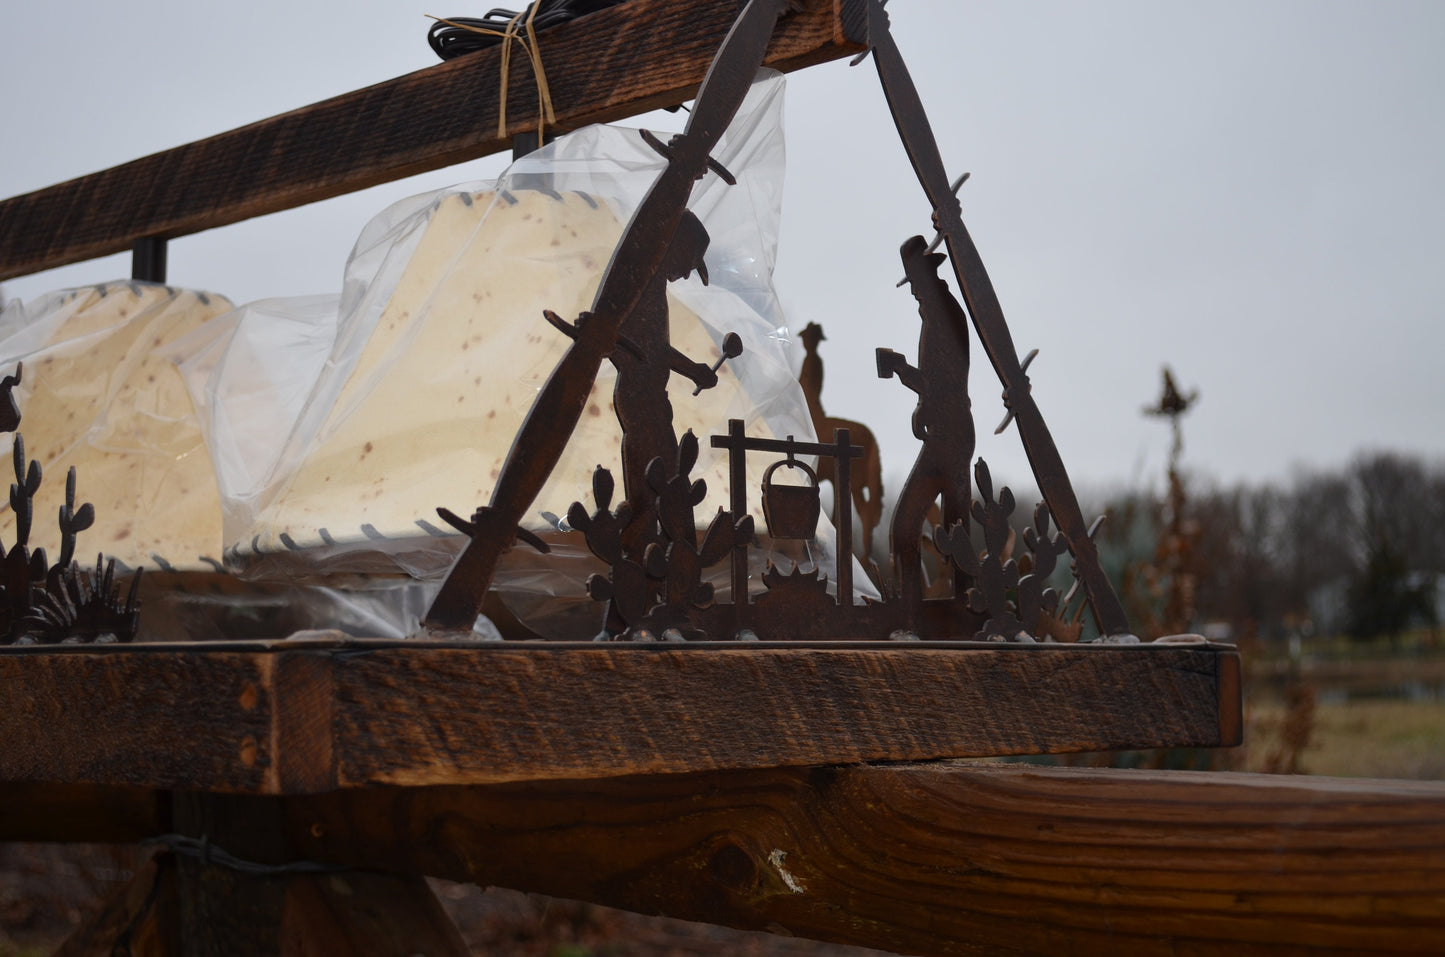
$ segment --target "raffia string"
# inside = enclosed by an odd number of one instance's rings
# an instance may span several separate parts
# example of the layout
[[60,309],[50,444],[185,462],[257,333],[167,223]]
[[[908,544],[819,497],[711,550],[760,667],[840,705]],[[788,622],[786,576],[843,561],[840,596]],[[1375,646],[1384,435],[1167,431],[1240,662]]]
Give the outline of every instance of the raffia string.
[[452,27],[480,34],[501,38],[500,79],[498,137],[503,139],[507,138],[507,107],[512,44],[517,40],[529,59],[536,82],[540,106],[537,130],[539,148],[544,142],[545,124],[557,124],[533,23],[538,5],[533,2],[524,13],[519,13],[509,21],[504,32],[453,21],[429,15],[433,19]]

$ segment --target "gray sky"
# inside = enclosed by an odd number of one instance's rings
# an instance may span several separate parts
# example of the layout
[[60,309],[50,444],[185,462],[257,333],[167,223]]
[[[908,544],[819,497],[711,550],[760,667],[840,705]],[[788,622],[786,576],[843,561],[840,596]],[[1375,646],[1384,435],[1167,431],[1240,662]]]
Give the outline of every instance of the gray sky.
[[[1079,486],[1159,484],[1168,443],[1166,426],[1139,413],[1157,395],[1163,362],[1203,398],[1185,422],[1191,468],[1220,480],[1283,478],[1296,466],[1335,466],[1362,448],[1445,454],[1445,379],[1435,371],[1445,338],[1445,115],[1445,5],[1437,2],[1045,3],[893,0],[894,31],[926,101],[950,172],[973,172],[962,194],[965,219],[991,273],[1020,351],[1042,348],[1032,372],[1037,399]],[[0,197],[28,191],[432,64],[423,16],[485,13],[431,0],[219,4],[158,0],[121,4],[84,1],[64,8],[10,2],[0,12]],[[828,412],[865,421],[881,436],[890,473],[908,468],[910,392],[873,374],[873,347],[885,344],[914,357],[918,322],[907,290],[895,290],[900,242],[930,229],[927,207],[891,126],[873,68],[837,62],[789,76],[789,168],[777,285],[792,326],[825,325]],[[170,281],[247,299],[338,290],[347,249],[365,220],[396,197],[500,172],[496,157],[171,243]],[[972,388],[982,454],[1004,483],[1030,485],[1015,431],[988,436],[1001,414],[997,380],[977,347]],[[5,295],[29,299],[53,288],[126,276],[129,257],[114,257],[5,283]]]

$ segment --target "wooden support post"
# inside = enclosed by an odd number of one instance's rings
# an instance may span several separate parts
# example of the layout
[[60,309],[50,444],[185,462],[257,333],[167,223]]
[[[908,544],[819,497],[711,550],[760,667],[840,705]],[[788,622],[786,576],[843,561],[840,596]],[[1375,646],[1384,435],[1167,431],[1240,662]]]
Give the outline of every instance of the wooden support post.
[[[281,921],[287,886],[283,879],[256,877],[219,863],[190,856],[177,857],[179,940],[184,953],[198,957],[227,957],[279,953]],[[173,821],[176,832],[202,841],[208,852],[212,847],[249,861],[270,865],[286,862],[289,852],[280,826],[281,810],[275,799],[179,792],[173,796]]]
[[135,239],[132,248],[132,280],[160,283],[166,282],[167,260],[167,241],[163,238],[151,236]]
[[[110,895],[97,915],[80,927],[57,952],[57,957],[109,957],[117,951],[135,957],[256,957],[260,955],[303,957],[342,954],[358,957],[402,957],[422,953],[436,957],[465,957],[468,951],[457,929],[421,875],[356,872],[345,867],[302,862],[284,830],[284,805],[280,799],[182,792],[152,799],[172,806],[175,832],[205,841],[200,857],[192,846],[174,853],[164,850],[137,872],[129,884]],[[100,795],[96,788],[51,787],[50,797],[75,808]],[[134,828],[148,816],[132,814],[110,823],[120,830]],[[158,821],[151,834],[141,827],[127,838],[112,830],[111,839],[135,840],[153,837],[160,829]],[[53,832],[39,834],[52,838],[77,834],[46,815]],[[93,818],[84,836],[94,839],[105,831]],[[136,793],[122,788],[115,796],[134,806]],[[0,785],[0,801],[8,794]]]

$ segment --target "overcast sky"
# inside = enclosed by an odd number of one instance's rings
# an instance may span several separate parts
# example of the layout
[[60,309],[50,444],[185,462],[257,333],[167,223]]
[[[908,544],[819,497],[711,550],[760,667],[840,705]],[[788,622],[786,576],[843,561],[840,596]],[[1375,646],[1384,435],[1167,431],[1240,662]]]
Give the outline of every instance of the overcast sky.
[[[1437,2],[1048,3],[893,0],[894,32],[924,97],[951,173],[973,173],[962,193],[964,217],[989,268],[1020,351],[1043,350],[1031,370],[1035,394],[1078,485],[1158,485],[1169,443],[1166,426],[1139,413],[1157,394],[1162,363],[1203,397],[1185,421],[1189,467],[1221,481],[1286,478],[1293,468],[1338,466],[1360,449],[1396,449],[1445,456],[1445,377],[1438,373],[1445,321],[1445,4]],[[413,0],[207,4],[190,0],[84,1],[65,6],[10,3],[0,9],[0,197],[28,191],[432,64],[423,14],[480,15],[486,11]],[[907,290],[894,289],[901,241],[929,229],[929,211],[893,131],[871,63],[850,70],[842,61],[790,75],[787,111],[789,165],[777,285],[791,325],[824,324],[828,413],[867,421],[882,438],[888,471],[901,475],[913,456],[907,438],[911,393],[873,374],[875,345],[916,355],[917,316]],[[247,299],[336,291],[349,245],[370,215],[405,194],[498,174],[504,161],[497,157],[177,241],[170,248],[170,281]],[[111,258],[4,283],[5,295],[28,299],[54,288],[127,276],[128,256]],[[998,381],[976,347],[972,391],[980,433],[989,434],[1001,415]],[[1031,486],[1013,429],[978,446],[1003,482]]]

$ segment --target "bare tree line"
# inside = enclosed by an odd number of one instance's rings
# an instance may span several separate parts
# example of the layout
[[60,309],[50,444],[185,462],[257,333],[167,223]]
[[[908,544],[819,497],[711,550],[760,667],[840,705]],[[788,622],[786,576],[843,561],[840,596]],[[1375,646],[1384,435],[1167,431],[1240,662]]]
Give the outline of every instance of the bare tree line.
[[[1187,571],[1193,578],[1193,621],[1169,624],[1197,629],[1209,622],[1226,622],[1238,631],[1267,637],[1298,633],[1348,633],[1360,638],[1395,635],[1407,628],[1435,624],[1435,582],[1445,568],[1445,465],[1398,452],[1363,453],[1341,469],[1300,472],[1284,483],[1214,487],[1190,480],[1183,523],[1188,541]],[[1105,507],[1110,516],[1100,541],[1135,617],[1143,624],[1159,617],[1157,609],[1168,589],[1180,583],[1149,575],[1167,519],[1165,499],[1145,492],[1114,497]]]

